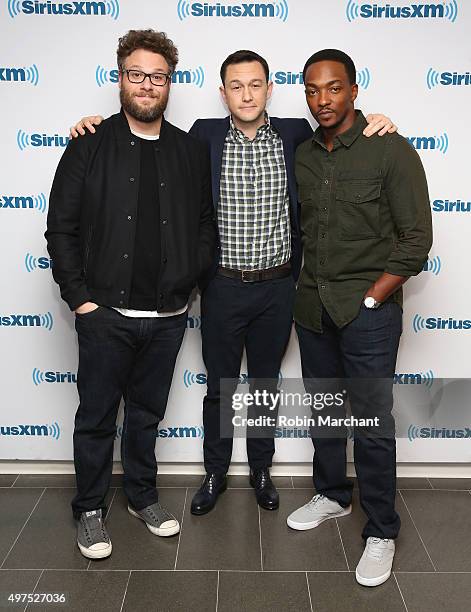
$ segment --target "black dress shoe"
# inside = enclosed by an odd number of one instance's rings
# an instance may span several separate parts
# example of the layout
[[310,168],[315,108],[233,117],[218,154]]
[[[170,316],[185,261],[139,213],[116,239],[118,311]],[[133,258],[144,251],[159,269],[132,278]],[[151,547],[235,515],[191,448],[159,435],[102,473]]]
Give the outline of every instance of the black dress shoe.
[[252,487],[254,487],[258,505],[267,510],[274,510],[279,508],[279,496],[275,486],[272,482],[268,467],[256,470],[251,470],[250,475],[250,483]]
[[201,515],[205,514],[214,508],[219,494],[225,491],[227,487],[227,480],[225,474],[207,473],[202,484],[194,496],[191,505],[191,513],[195,515]]

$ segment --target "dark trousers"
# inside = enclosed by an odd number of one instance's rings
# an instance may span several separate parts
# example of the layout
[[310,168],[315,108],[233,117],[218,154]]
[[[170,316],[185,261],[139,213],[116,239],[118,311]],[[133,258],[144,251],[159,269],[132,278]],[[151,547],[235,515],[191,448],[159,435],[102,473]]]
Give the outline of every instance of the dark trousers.
[[[396,480],[396,446],[394,434],[392,383],[402,326],[402,309],[397,303],[387,302],[377,309],[370,310],[362,306],[358,316],[349,324],[341,329],[337,328],[325,309],[322,317],[323,333],[316,333],[296,324],[300,347],[303,377],[307,388],[310,379],[321,378],[371,379],[366,384],[375,386],[373,379],[391,379],[391,385],[378,381],[377,389],[368,393],[369,406],[360,406],[361,399],[350,397],[352,415],[363,417],[379,416],[384,431],[390,432],[383,437],[360,432],[354,438],[354,461],[358,480],[361,505],[368,519],[362,535],[365,539],[369,537],[396,538],[400,528],[400,519],[395,510]],[[353,484],[346,478],[346,437],[315,437],[314,429],[312,433],[314,447],[313,474],[316,491],[346,507],[351,503]]]
[[111,308],[101,307],[90,313],[76,316],[75,326],[78,335],[79,363],[77,383],[80,401],[75,419],[74,440],[74,457],[77,485],[77,493],[71,504],[76,519],[82,512],[101,508],[106,512],[105,498],[110,485],[117,415],[121,397],[125,398],[125,414],[121,442],[121,457],[124,473],[124,490],[131,505],[138,510],[157,502],[155,445],[158,424],[164,416],[176,359],[186,327],[187,314],[164,318],[131,318],[123,316]]
[[[220,437],[221,404],[220,379],[238,379],[244,346],[246,350],[248,375],[251,380],[270,379],[276,386],[282,361],[292,328],[292,314],[295,286],[292,275],[284,278],[251,283],[246,283],[239,280],[218,276],[213,279],[204,292],[201,300],[203,357],[207,371],[207,394],[203,402],[204,440],[204,459],[206,472],[227,473],[231,459],[233,442],[232,437]],[[275,448],[273,432],[267,437],[247,437],[247,450],[249,466],[253,469],[270,467]]]

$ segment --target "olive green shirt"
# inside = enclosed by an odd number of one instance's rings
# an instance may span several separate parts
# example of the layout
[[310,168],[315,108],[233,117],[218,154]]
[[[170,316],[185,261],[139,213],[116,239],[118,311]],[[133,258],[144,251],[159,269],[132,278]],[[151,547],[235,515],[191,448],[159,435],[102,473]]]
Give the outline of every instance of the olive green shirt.
[[[358,315],[364,295],[369,288],[384,272],[407,277],[418,274],[422,270],[432,243],[432,222],[426,178],[420,158],[408,141],[397,133],[366,138],[362,133],[367,123],[362,113],[358,110],[354,126],[335,138],[333,150],[329,152],[324,143],[321,128],[317,129],[313,137],[299,146],[296,153],[296,174],[301,212],[301,228],[304,257],[304,264],[298,285],[294,314],[297,323],[316,332],[322,332],[321,318],[323,305],[339,329],[350,322]],[[402,304],[402,287],[390,299]]]

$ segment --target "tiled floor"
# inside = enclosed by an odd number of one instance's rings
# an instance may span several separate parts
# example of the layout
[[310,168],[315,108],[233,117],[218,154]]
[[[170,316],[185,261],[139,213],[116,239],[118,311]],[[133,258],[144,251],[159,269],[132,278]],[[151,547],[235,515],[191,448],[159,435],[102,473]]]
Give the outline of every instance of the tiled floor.
[[470,612],[471,605],[471,479],[398,479],[397,507],[402,519],[402,529],[398,540],[393,577],[382,586],[372,589],[361,587],[355,582],[354,570],[362,551],[361,529],[364,518],[355,489],[353,515],[334,521],[328,521],[313,531],[300,532],[290,531],[285,522],[287,514],[313,496],[312,481],[304,477],[279,477],[274,480],[280,491],[280,509],[274,513],[259,509],[245,476],[231,476],[228,490],[221,497],[214,511],[200,518],[189,514],[191,498],[202,478],[198,476],[158,476],[160,499],[179,519],[182,526],[180,535],[166,539],[152,536],[142,522],[128,515],[120,476],[114,476],[109,496],[108,528],[113,542],[113,555],[106,560],[90,562],[81,556],[75,543],[75,527],[70,515],[70,503],[74,487],[74,476],[0,475],[0,609],[8,609],[9,593],[65,593],[65,604],[9,604],[10,609],[33,610],[157,612],[242,611],[297,612],[428,612],[441,609],[453,612]]

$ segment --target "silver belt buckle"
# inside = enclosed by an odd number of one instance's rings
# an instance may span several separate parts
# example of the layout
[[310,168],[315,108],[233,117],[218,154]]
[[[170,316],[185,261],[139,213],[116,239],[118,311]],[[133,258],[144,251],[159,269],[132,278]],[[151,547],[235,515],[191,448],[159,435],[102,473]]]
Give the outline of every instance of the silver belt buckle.
[[241,272],[241,276],[242,282],[247,283],[253,282],[253,280],[248,279],[250,278],[245,278],[245,273],[250,273],[251,271],[246,270],[242,270]]

